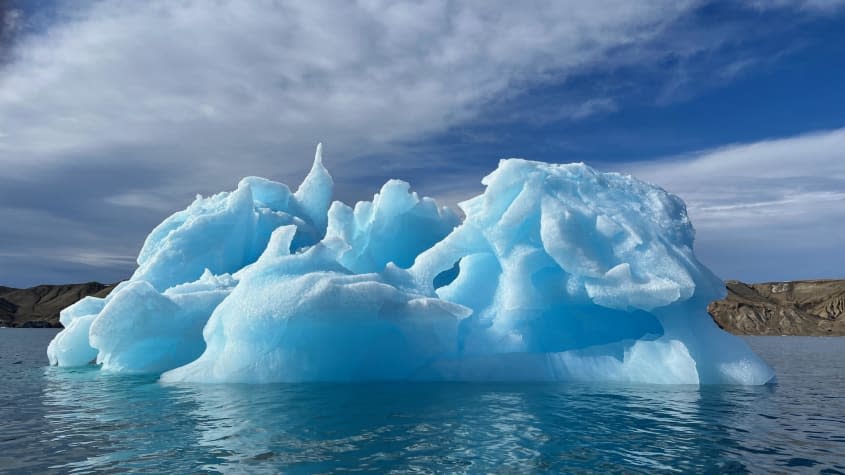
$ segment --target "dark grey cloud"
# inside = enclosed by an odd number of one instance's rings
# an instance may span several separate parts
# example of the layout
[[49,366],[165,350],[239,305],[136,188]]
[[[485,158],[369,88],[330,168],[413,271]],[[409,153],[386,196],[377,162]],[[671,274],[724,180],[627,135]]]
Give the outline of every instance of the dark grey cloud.
[[11,53],[11,49],[22,27],[22,11],[16,7],[10,0],[0,0],[0,65],[10,60]]

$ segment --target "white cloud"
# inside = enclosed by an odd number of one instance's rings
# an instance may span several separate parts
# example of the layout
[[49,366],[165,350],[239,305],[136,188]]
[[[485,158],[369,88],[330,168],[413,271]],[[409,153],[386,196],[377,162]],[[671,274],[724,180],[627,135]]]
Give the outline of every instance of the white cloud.
[[107,203],[128,208],[143,208],[162,211],[163,212],[169,211],[173,209],[173,202],[162,197],[141,192],[122,192],[115,195],[107,197],[103,200]]
[[[841,250],[845,239],[845,128],[788,138],[736,145],[686,156],[628,165],[625,170],[640,178],[660,185],[684,199],[698,236],[697,250],[714,261],[714,266],[723,276],[762,279],[845,277],[845,253]],[[766,276],[765,272],[777,269],[777,275]]]
[[[571,74],[614,66],[619,61],[647,61],[656,51],[641,46],[659,37],[695,5],[695,1],[630,2],[626,0],[587,2],[536,1],[530,6],[507,1],[347,2],[154,0],[150,1],[104,0],[58,5],[53,26],[31,30],[16,39],[11,60],[0,71],[0,180],[29,195],[13,200],[51,218],[85,211],[77,225],[105,238],[95,240],[43,234],[46,224],[20,219],[10,203],[0,203],[0,212],[10,215],[0,240],[13,241],[17,254],[45,255],[43,249],[74,249],[64,260],[71,262],[86,245],[104,255],[125,255],[125,246],[139,246],[143,235],[119,235],[115,229],[134,215],[131,232],[150,227],[168,211],[184,207],[193,195],[231,188],[243,175],[259,175],[294,182],[308,169],[316,142],[327,143],[326,164],[338,175],[340,187],[386,165],[360,156],[382,153],[397,142],[417,140],[475,118],[488,103],[501,102],[541,83],[562,81]],[[571,116],[585,116],[614,107],[612,101],[587,101],[581,108],[571,107]],[[38,190],[39,183],[60,182],[64,193],[59,200]],[[20,278],[10,265],[0,262],[0,281]]]
[[[4,70],[0,83],[0,115],[5,136],[0,139],[0,162],[19,165],[50,164],[74,154],[76,160],[120,147],[153,143],[180,146],[179,158],[193,163],[214,164],[224,176],[250,166],[266,173],[278,172],[281,164],[267,156],[267,150],[291,150],[296,154],[294,170],[305,167],[313,143],[323,138],[337,155],[352,155],[398,140],[416,139],[474,117],[485,104],[517,93],[541,81],[558,81],[575,72],[604,65],[615,50],[645,43],[692,6],[692,2],[665,1],[649,3],[608,0],[597,2],[538,2],[530,8],[510,2],[272,2],[128,1],[112,0],[94,3],[90,10],[67,14],[71,18],[19,44],[15,62]],[[607,100],[572,109],[575,117],[585,116],[609,107]]]
[[749,4],[760,10],[764,10],[776,8],[788,8],[793,9],[797,8],[803,10],[813,12],[822,12],[826,13],[834,11],[845,6],[845,0],[754,0]]

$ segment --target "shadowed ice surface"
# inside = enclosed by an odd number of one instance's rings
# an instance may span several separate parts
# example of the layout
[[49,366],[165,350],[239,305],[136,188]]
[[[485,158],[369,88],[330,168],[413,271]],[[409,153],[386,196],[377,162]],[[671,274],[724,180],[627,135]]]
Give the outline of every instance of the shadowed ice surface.
[[156,376],[136,376],[100,371],[95,367],[73,368],[48,367],[42,351],[55,331],[0,329],[0,465],[0,472],[74,473],[144,471],[156,473],[232,472],[259,473],[316,473],[355,469],[377,473],[508,472],[517,473],[598,471],[671,472],[843,472],[845,447],[845,396],[841,393],[845,374],[839,362],[845,358],[845,338],[749,337],[752,348],[778,371],[778,384],[763,386],[624,385],[557,383],[421,383],[216,385],[159,383]]

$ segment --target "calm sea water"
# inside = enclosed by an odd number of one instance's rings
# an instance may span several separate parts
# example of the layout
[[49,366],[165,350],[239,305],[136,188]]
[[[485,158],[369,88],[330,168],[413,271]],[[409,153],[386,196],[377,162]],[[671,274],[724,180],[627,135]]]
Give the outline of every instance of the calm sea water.
[[753,348],[777,370],[780,383],[765,387],[677,387],[562,384],[308,384],[163,386],[150,377],[111,375],[92,368],[68,370],[46,367],[45,347],[56,330],[0,329],[0,473],[45,473],[140,472],[151,473],[322,473],[340,471],[391,473],[525,473],[594,472],[845,473],[845,338],[757,337],[748,339]]

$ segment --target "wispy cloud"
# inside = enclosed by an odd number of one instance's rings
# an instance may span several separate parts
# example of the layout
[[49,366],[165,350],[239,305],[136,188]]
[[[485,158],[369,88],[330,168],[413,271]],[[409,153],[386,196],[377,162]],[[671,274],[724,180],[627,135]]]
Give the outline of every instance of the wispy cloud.
[[74,151],[95,154],[104,149],[152,143],[179,145],[196,155],[182,160],[216,164],[231,172],[230,156],[239,155],[239,170],[246,163],[277,174],[279,163],[268,160],[259,151],[286,149],[302,152],[320,136],[339,150],[350,151],[438,131],[472,117],[483,104],[504,95],[512,95],[543,80],[559,80],[576,71],[601,64],[612,50],[646,41],[691,7],[692,2],[663,2],[644,4],[613,0],[572,5],[546,1],[531,10],[506,2],[455,3],[439,2],[414,3],[218,2],[212,8],[205,2],[96,2],[88,10],[70,14],[67,21],[18,45],[17,61],[5,70],[0,85],[0,107],[6,120],[0,145],[4,161],[22,165],[48,164]]
[[684,198],[698,234],[697,248],[706,262],[710,258],[715,269],[726,278],[773,279],[828,277],[845,277],[845,255],[841,248],[845,240],[845,128],[782,139],[735,145],[685,156],[627,165],[625,171],[660,185]]
[[834,11],[845,6],[845,0],[755,0],[748,3],[759,10],[766,10],[778,8],[786,8],[793,9],[797,8],[812,13],[822,12],[826,13]]

